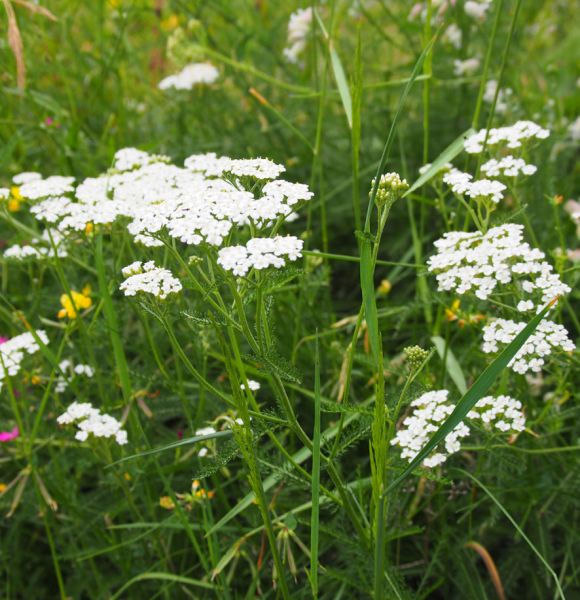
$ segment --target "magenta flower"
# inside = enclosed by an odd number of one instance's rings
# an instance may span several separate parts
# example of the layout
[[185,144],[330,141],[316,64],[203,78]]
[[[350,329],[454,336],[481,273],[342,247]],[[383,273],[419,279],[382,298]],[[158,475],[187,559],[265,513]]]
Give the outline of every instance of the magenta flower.
[[10,338],[4,337],[5,336],[0,336],[0,345],[5,343],[5,342],[9,341]]
[[0,442],[7,442],[11,441],[15,439],[20,435],[18,427],[14,427],[11,431],[0,432]]

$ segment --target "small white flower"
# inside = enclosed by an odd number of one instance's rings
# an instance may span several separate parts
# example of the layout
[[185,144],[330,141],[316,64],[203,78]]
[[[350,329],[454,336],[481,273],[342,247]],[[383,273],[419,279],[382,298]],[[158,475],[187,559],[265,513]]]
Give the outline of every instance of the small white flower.
[[[258,391],[261,387],[260,383],[254,380],[250,379],[248,379],[248,386],[251,391]],[[243,391],[246,389],[244,384],[242,383],[239,388]]]
[[454,62],[454,74],[459,77],[462,77],[472,75],[479,69],[480,65],[480,59],[476,57],[472,58],[469,58],[465,60],[455,59]]

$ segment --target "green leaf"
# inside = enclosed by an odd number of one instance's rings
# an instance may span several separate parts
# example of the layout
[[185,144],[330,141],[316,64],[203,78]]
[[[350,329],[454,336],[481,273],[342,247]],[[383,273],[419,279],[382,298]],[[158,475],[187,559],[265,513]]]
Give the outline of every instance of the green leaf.
[[388,486],[387,493],[402,483],[412,472],[430,453],[458,424],[462,422],[472,408],[488,391],[503,370],[522,347],[552,306],[556,299],[544,307],[542,311],[535,316],[515,338],[482,373],[467,392],[461,399],[453,411],[428,442],[395,480]]
[[451,161],[464,150],[464,140],[476,132],[474,129],[470,128],[453,141],[431,164],[430,166],[415,182],[405,193],[403,197],[407,196],[417,189],[421,187],[437,174],[444,166],[447,163]]
[[378,362],[379,355],[382,351],[379,340],[379,328],[374,283],[374,272],[370,239],[361,239],[361,245],[360,278],[366,324],[371,348],[375,362]]
[[228,437],[232,435],[232,431],[228,430],[226,431],[219,431],[211,434],[194,436],[189,438],[183,439],[167,445],[142,452],[125,457],[106,466],[106,468],[131,460],[142,457],[159,453],[176,448],[181,446],[188,445],[221,437]]
[[206,582],[186,577],[163,572],[145,572],[127,581],[115,594],[111,596],[111,600],[116,600],[122,597],[122,594],[131,586],[135,583],[145,580],[162,580],[172,582],[176,584],[188,585],[209,590],[219,590],[219,587]]
[[467,384],[462,369],[449,346],[446,347],[446,343],[444,339],[438,336],[434,336],[430,338],[434,344],[441,359],[445,361],[445,366],[449,375],[462,395],[467,392]]
[[331,65],[347,120],[349,128],[352,129],[353,123],[353,115],[352,100],[344,69],[340,58],[328,33],[318,12],[315,10],[314,12],[318,21],[319,25],[328,44],[328,48],[330,57]]

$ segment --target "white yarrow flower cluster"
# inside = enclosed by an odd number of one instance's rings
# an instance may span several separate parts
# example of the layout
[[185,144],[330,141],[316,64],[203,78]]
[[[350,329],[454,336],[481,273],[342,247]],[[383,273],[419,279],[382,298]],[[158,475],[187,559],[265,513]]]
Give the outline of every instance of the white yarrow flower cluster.
[[54,389],[55,393],[60,394],[64,393],[68,387],[71,379],[78,376],[84,376],[90,379],[94,377],[94,369],[90,365],[78,364],[73,367],[73,363],[68,358],[59,363],[59,369],[61,373],[56,380]]
[[86,441],[90,435],[95,437],[112,438],[120,445],[126,444],[128,440],[126,431],[122,428],[122,424],[110,415],[104,414],[99,410],[94,408],[90,403],[81,403],[75,402],[70,405],[66,411],[57,418],[57,422],[61,425],[76,424],[78,430],[74,438],[82,442]]
[[37,172],[22,172],[12,177],[12,182],[16,185],[20,186],[27,183],[38,180],[42,179],[42,175]]
[[311,25],[313,17],[313,12],[311,7],[303,9],[299,9],[290,15],[288,26],[288,46],[284,49],[283,54],[288,61],[295,64],[299,64],[299,58],[306,46],[307,40],[311,30]]
[[524,431],[526,422],[521,402],[506,395],[501,395],[497,397],[487,396],[480,399],[472,410],[468,413],[467,417],[473,420],[480,419],[486,429],[490,429],[494,427],[503,433],[515,433]]
[[[503,114],[507,112],[511,98],[513,95],[513,90],[510,88],[504,88],[499,91],[496,103],[495,110],[496,114]],[[489,104],[493,103],[497,89],[498,83],[495,79],[487,81],[483,97],[483,101]]]
[[182,290],[182,284],[168,269],[157,267],[153,261],[142,263],[138,261],[122,269],[122,274],[128,278],[120,285],[120,289],[124,292],[125,296],[134,296],[138,293],[144,293],[152,295],[161,300],[165,300],[170,293],[177,293]]
[[133,148],[117,151],[112,170],[98,177],[85,179],[76,189],[74,195],[36,197],[30,211],[37,219],[49,223],[54,229],[66,234],[85,231],[88,224],[110,224],[124,216],[128,231],[136,241],[150,247],[163,246],[158,235],[165,234],[187,245],[208,244],[220,247],[233,229],[251,224],[258,230],[278,221],[295,218],[298,203],[312,199],[312,194],[306,185],[276,179],[285,170],[284,166],[265,158],[244,160],[218,156],[212,153],[191,156],[185,162],[184,168],[169,164],[166,157],[151,155]]
[[251,238],[245,246],[238,245],[222,248],[218,253],[218,263],[226,270],[230,271],[236,276],[245,276],[253,268],[260,270],[272,267],[279,268],[285,266],[287,260],[294,261],[302,256],[303,241],[294,236],[276,236],[272,238]]
[[[248,379],[248,386],[249,390],[254,391],[258,391],[261,387],[260,383],[254,380],[250,379]],[[243,383],[240,385],[240,389],[244,392],[246,388]]]
[[179,72],[169,76],[160,81],[158,85],[159,89],[164,90],[172,89],[181,90],[189,90],[198,85],[208,85],[213,83],[219,78],[219,72],[217,68],[210,63],[193,63],[186,66]]
[[[0,345],[0,390],[2,387],[2,381],[8,376],[14,376],[18,374],[21,368],[21,364],[26,356],[34,354],[40,350],[40,348],[35,338],[31,332],[26,332],[10,339]],[[48,338],[44,330],[37,330],[36,334],[43,344],[48,344]]]
[[556,297],[570,292],[570,288],[562,282],[550,264],[546,262],[544,253],[523,241],[523,226],[518,224],[507,224],[502,226],[492,228],[484,234],[477,232],[470,233],[454,231],[445,233],[443,237],[435,242],[437,253],[429,258],[427,262],[429,271],[435,273],[439,291],[453,291],[461,295],[471,292],[484,301],[501,285],[517,283],[521,293],[527,296],[524,300],[533,303],[520,306],[531,310],[542,306]]
[[[391,440],[391,444],[401,448],[401,457],[411,462],[456,407],[448,400],[449,390],[437,390],[425,393],[409,404],[414,410],[403,422],[395,437]],[[467,416],[474,421],[480,420],[486,429],[494,428],[503,433],[517,433],[525,430],[525,419],[520,402],[508,396],[502,395],[497,397],[487,396],[479,400]],[[423,462],[423,466],[430,468],[443,464],[451,454],[458,452],[461,448],[461,440],[470,434],[470,427],[461,421],[445,438],[434,454],[427,457]]]
[[[413,460],[440,425],[453,411],[454,407],[448,400],[449,390],[439,390],[425,393],[410,403],[414,410],[412,414],[404,419],[402,427],[391,441],[391,445],[395,445],[401,447],[401,457],[409,461]],[[427,457],[423,462],[423,466],[431,468],[442,464],[448,456],[460,450],[460,439],[469,435],[469,429],[464,423],[460,423],[445,437],[443,444],[445,452],[441,450]]]
[[466,14],[470,17],[476,20],[481,21],[485,19],[487,13],[491,6],[492,2],[488,0],[467,0],[464,4],[464,9]]
[[460,77],[472,75],[479,69],[480,65],[480,58],[474,57],[463,60],[455,59],[453,63],[454,65],[454,75]]
[[454,193],[461,196],[466,195],[472,198],[488,199],[497,204],[503,197],[503,192],[507,187],[500,182],[494,180],[484,179],[474,181],[471,175],[463,172],[455,168],[453,168],[443,175],[443,182],[450,186]]
[[519,175],[532,175],[537,171],[537,167],[531,164],[527,164],[523,159],[514,157],[510,155],[504,157],[499,160],[491,159],[481,166],[481,170],[490,177],[499,177],[503,176],[508,177],[516,177]]
[[[508,148],[513,149],[521,147],[523,143],[533,139],[545,139],[550,136],[550,131],[531,121],[518,121],[510,126],[495,128],[491,128],[487,137],[487,147],[492,148],[499,145],[504,145]],[[464,145],[465,151],[470,154],[477,154],[482,152],[487,130],[483,129],[469,136]]]
[[5,259],[21,261],[31,258],[37,260],[56,256],[63,258],[68,257],[68,252],[64,242],[64,237],[56,230],[51,230],[50,234],[56,248],[56,254],[50,242],[49,234],[46,229],[40,238],[35,238],[28,244],[21,245],[17,244],[10,246],[5,250],[3,255]]
[[[538,374],[545,363],[545,358],[557,350],[568,352],[574,351],[575,345],[569,337],[567,330],[561,325],[548,320],[543,320],[508,365],[515,373],[526,374],[529,370]],[[482,350],[486,353],[496,353],[511,342],[526,326],[526,322],[516,322],[504,319],[495,319],[483,328],[483,341]]]
[[75,191],[73,186],[75,179],[74,177],[58,176],[51,176],[45,179],[41,179],[37,178],[29,179],[25,183],[20,186],[19,191],[22,197],[28,200],[37,200],[46,197],[54,197]]

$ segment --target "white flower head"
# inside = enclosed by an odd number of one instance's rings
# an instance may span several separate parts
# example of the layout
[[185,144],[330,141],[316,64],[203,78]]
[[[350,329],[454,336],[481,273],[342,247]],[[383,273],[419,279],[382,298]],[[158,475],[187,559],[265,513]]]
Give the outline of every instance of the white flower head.
[[83,403],[73,402],[64,413],[57,418],[57,422],[62,425],[75,424],[78,430],[74,438],[82,442],[86,441],[90,436],[106,438],[114,438],[116,442],[120,445],[126,444],[128,440],[126,431],[122,428],[122,424],[110,415],[104,414],[89,403]]
[[[140,263],[138,268],[137,263],[133,263],[124,269],[123,272],[131,273],[123,283],[121,283],[120,288],[126,296],[134,296],[138,293],[144,293],[152,295],[161,300],[166,299],[169,294],[176,293],[182,290],[182,283],[167,269],[161,268],[156,266],[152,260],[146,263]],[[136,269],[141,268],[140,272]]]
[[172,89],[181,90],[190,90],[194,87],[200,85],[208,85],[213,83],[219,78],[219,72],[217,68],[210,63],[207,62],[203,63],[193,63],[186,66],[179,72],[169,76],[160,81],[158,85],[159,89],[164,90]]

